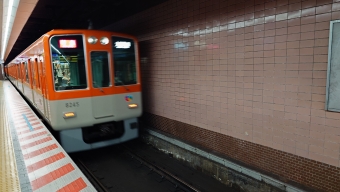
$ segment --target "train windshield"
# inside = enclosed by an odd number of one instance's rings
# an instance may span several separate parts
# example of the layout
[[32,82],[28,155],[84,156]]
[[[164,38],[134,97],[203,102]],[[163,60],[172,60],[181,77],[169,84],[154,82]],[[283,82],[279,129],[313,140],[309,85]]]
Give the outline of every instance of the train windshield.
[[112,39],[113,58],[114,62],[114,74],[115,76],[114,80],[115,86],[123,86],[127,85],[136,84],[137,83],[136,66],[136,62],[135,45],[133,40],[131,39],[113,36]]
[[64,35],[60,36],[53,36],[50,41],[51,51],[52,55],[53,70],[55,90],[59,91],[64,90],[83,89],[87,88],[87,83],[85,61],[84,53],[83,36],[81,35]]

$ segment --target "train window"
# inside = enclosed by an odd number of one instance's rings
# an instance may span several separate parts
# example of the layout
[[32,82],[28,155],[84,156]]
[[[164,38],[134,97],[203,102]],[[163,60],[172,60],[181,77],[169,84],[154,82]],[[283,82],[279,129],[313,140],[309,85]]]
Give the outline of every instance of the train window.
[[91,54],[92,77],[93,87],[97,88],[98,87],[108,87],[111,85],[110,78],[109,62],[108,57],[108,52],[102,51],[92,51]]
[[113,48],[112,46],[113,53],[115,82],[115,86],[121,86],[135,84],[137,83],[136,64],[136,58],[134,41],[131,39],[113,36],[112,38],[112,42]]
[[29,78],[29,72],[28,69],[29,71],[28,67],[28,63],[26,62],[24,62],[25,70],[25,81],[28,83],[30,83]]
[[[87,81],[85,61],[83,41],[83,35],[59,35],[57,36],[53,36],[50,41],[51,50],[52,58],[52,65],[54,78],[55,90],[64,90],[83,89],[87,88]],[[59,42],[65,42],[63,41],[71,42],[75,42],[77,46],[64,46],[64,44]]]

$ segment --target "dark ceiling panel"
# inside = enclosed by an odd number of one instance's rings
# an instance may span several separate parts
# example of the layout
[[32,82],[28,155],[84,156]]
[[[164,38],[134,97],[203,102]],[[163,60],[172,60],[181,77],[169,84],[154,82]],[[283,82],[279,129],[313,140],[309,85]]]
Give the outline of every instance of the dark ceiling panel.
[[167,1],[168,0],[56,0],[58,1],[50,0],[39,0],[29,19],[25,25],[7,58],[5,64],[11,61],[27,47],[37,39],[47,32],[54,29],[87,29],[89,24],[88,20],[91,20],[95,29],[99,29],[129,16],[147,9],[151,7]]

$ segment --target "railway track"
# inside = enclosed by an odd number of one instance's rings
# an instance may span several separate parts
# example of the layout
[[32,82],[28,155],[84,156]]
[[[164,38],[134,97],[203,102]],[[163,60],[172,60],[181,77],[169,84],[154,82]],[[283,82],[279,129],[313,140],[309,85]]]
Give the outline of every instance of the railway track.
[[[152,163],[135,153],[126,146],[122,145],[121,146],[123,150],[121,151],[127,159],[132,167],[134,167],[137,171],[141,171],[145,173],[143,175],[150,178],[155,181],[155,187],[159,187],[158,183],[159,184],[164,184],[169,191],[184,192],[200,192],[200,190],[182,180],[168,171],[161,167],[157,165]],[[124,183],[116,183],[116,180],[109,174],[101,174],[98,168],[91,167],[91,163],[87,162],[84,162],[83,158],[78,156],[74,160],[74,161],[87,177],[94,186],[99,192],[104,192],[117,191],[116,185],[124,185]],[[122,191],[131,191],[128,189],[122,189]]]
[[127,147],[125,146],[126,149],[131,158],[138,162],[140,165],[141,166],[145,166],[149,168],[150,172],[154,172],[160,176],[160,182],[161,182],[165,179],[172,183],[174,187],[175,191],[184,191],[188,192],[192,191],[196,192],[200,192],[200,190],[191,185],[174,175],[168,171],[157,165],[150,162],[134,153]]
[[81,160],[77,159],[73,161],[78,165],[79,168],[97,190],[99,192],[109,192],[110,190],[105,186],[101,183],[100,179],[97,178],[94,174]]
[[163,153],[145,144],[135,141],[131,143],[117,145],[95,150],[83,152],[75,154],[70,154],[79,167],[92,183],[98,191],[103,192],[111,191],[120,192],[140,191],[157,192],[161,191],[186,192],[203,192],[212,191],[216,192],[221,191],[225,192],[230,191],[239,191],[228,187],[220,183],[210,176],[202,174],[198,171],[189,168],[170,156]]

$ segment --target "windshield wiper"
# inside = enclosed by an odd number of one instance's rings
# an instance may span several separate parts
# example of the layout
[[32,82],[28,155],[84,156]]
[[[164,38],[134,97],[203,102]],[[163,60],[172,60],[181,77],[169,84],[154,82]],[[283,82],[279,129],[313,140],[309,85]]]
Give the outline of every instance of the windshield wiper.
[[120,80],[116,77],[115,80],[115,82],[120,83],[122,85],[123,85],[124,88],[128,91],[129,91],[129,88]]

